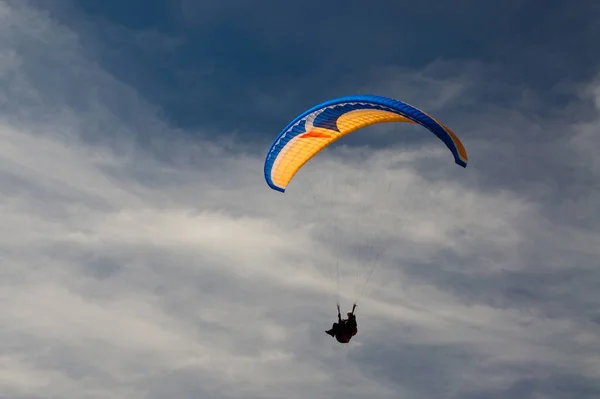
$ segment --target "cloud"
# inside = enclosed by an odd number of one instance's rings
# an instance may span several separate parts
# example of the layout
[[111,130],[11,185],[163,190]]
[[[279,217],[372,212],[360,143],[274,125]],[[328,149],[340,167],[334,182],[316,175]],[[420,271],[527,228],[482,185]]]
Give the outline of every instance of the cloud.
[[[156,106],[89,58],[76,33],[27,3],[0,2],[0,85],[3,94],[0,115],[0,258],[1,262],[0,394],[9,397],[199,397],[215,398],[346,397],[392,398],[463,397],[591,397],[598,394],[598,247],[597,221],[598,185],[594,133],[600,125],[600,109],[591,107],[598,85],[593,81],[569,107],[588,110],[584,120],[558,115],[540,122],[535,94],[513,109],[485,97],[494,85],[485,80],[496,72],[481,64],[434,63],[414,76],[412,70],[387,69],[371,87],[390,87],[392,94],[407,90],[452,119],[471,155],[471,164],[464,170],[453,165],[449,153],[435,140],[419,140],[409,145],[375,149],[361,144],[337,147],[310,162],[284,195],[268,190],[262,175],[263,149],[220,131],[183,131],[163,120]],[[358,307],[359,333],[350,347],[339,347],[323,333],[335,316],[335,261],[341,261],[343,305],[351,304],[353,276],[345,274],[382,248],[386,250]],[[328,206],[331,175],[339,178],[338,206]],[[357,244],[375,243],[375,252],[356,251]],[[509,94],[522,91],[506,83]]]

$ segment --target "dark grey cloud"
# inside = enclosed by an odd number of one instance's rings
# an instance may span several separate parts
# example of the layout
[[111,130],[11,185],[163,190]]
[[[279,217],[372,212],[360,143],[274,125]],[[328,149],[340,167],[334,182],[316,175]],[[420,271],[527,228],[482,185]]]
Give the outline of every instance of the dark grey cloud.
[[[498,73],[487,82],[527,88],[548,103],[564,106],[572,97],[563,87],[586,82],[596,73],[600,60],[595,49],[595,38],[598,34],[598,4],[594,1],[581,1],[574,7],[562,1],[511,1],[481,2],[462,0],[449,5],[431,1],[405,3],[389,0],[381,0],[366,7],[362,1],[306,1],[301,4],[266,0],[249,3],[242,1],[132,1],[116,4],[90,0],[82,2],[63,1],[61,8],[38,2],[63,23],[75,29],[86,49],[88,44],[99,63],[161,106],[171,121],[185,127],[212,127],[220,131],[242,130],[259,136],[285,124],[295,114],[316,103],[334,96],[377,89],[376,94],[391,95],[385,86],[368,86],[369,82],[389,68],[406,68],[412,76],[435,60],[483,62]],[[514,107],[516,99],[497,88],[485,93],[483,100]],[[419,106],[420,94],[398,93],[400,98]]]

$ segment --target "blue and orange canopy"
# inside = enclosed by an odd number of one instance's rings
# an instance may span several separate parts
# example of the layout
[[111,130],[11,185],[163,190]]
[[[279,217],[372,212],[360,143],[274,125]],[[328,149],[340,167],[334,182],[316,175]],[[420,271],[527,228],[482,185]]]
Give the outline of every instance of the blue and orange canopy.
[[468,158],[464,146],[455,134],[445,125],[415,107],[394,99],[370,95],[358,95],[338,98],[324,102],[306,111],[293,120],[275,139],[266,157],[264,168],[265,178],[269,186],[275,190],[283,192],[296,173],[312,158],[324,148],[344,136],[364,127],[378,123],[395,122],[417,123],[428,129],[444,142],[453,155],[456,164],[466,168]]

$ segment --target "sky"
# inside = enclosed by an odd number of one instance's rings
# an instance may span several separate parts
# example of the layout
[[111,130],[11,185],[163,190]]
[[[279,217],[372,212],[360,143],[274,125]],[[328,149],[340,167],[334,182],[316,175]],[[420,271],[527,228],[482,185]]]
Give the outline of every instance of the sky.
[[[550,399],[600,397],[600,215],[600,138],[600,2],[594,1],[517,0],[436,2],[307,0],[303,2],[222,0],[0,0],[0,399],[69,398],[251,398]],[[329,98],[354,94],[390,96],[422,109],[444,122],[461,138],[469,155],[469,166],[460,169],[440,141],[421,127],[399,124],[368,127],[343,139],[308,163],[283,194],[270,189],[263,178],[263,160],[273,139],[297,114]],[[345,346],[323,333],[336,318],[336,300],[347,312],[363,286],[352,284],[368,281],[357,307],[358,334]],[[369,280],[361,274],[375,259]]]

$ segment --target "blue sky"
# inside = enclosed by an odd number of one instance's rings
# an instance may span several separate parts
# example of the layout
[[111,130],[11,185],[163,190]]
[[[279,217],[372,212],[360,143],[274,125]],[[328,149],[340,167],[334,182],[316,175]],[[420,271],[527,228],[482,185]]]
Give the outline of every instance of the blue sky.
[[[600,34],[600,3],[547,1],[362,2],[354,1],[142,1],[0,0],[0,301],[0,398],[165,398],[407,398],[595,398],[600,396],[599,200],[600,60],[596,42]],[[263,178],[263,159],[273,138],[297,113],[334,96],[366,93],[393,97],[427,111],[451,127],[464,142],[471,162],[465,170],[454,165],[448,151],[423,128],[393,124],[368,128],[345,139],[307,165],[283,195],[269,189]],[[375,254],[358,245],[369,243],[386,250],[358,307],[359,332],[350,346],[340,346],[323,333],[335,317],[336,284],[330,265],[341,261],[345,289],[353,283],[352,267]],[[344,190],[339,207],[315,206],[315,199],[330,201],[333,176]],[[342,292],[343,307],[351,306],[352,295]]]
[[[276,1],[149,1],[133,0],[128,2],[90,1],[68,3],[54,15],[69,26],[79,26],[82,43],[93,45],[91,51],[101,65],[120,79],[129,83],[165,111],[165,115],[176,125],[185,127],[212,126],[226,130],[243,128],[261,132],[273,130],[271,124],[284,124],[294,112],[331,97],[366,90],[383,68],[402,68],[418,71],[437,60],[482,63],[500,82],[530,89],[550,104],[564,104],[565,97],[555,86],[587,81],[595,74],[599,56],[594,50],[599,28],[592,17],[600,11],[596,1],[581,1],[576,8],[563,1],[513,1],[491,2],[463,1],[448,3],[430,1],[406,3],[382,0],[367,5],[362,1],[308,1],[301,4]],[[514,102],[513,93],[496,91],[487,94],[499,101]],[[389,89],[377,88],[382,95],[391,94]],[[280,112],[268,112],[275,105]]]

